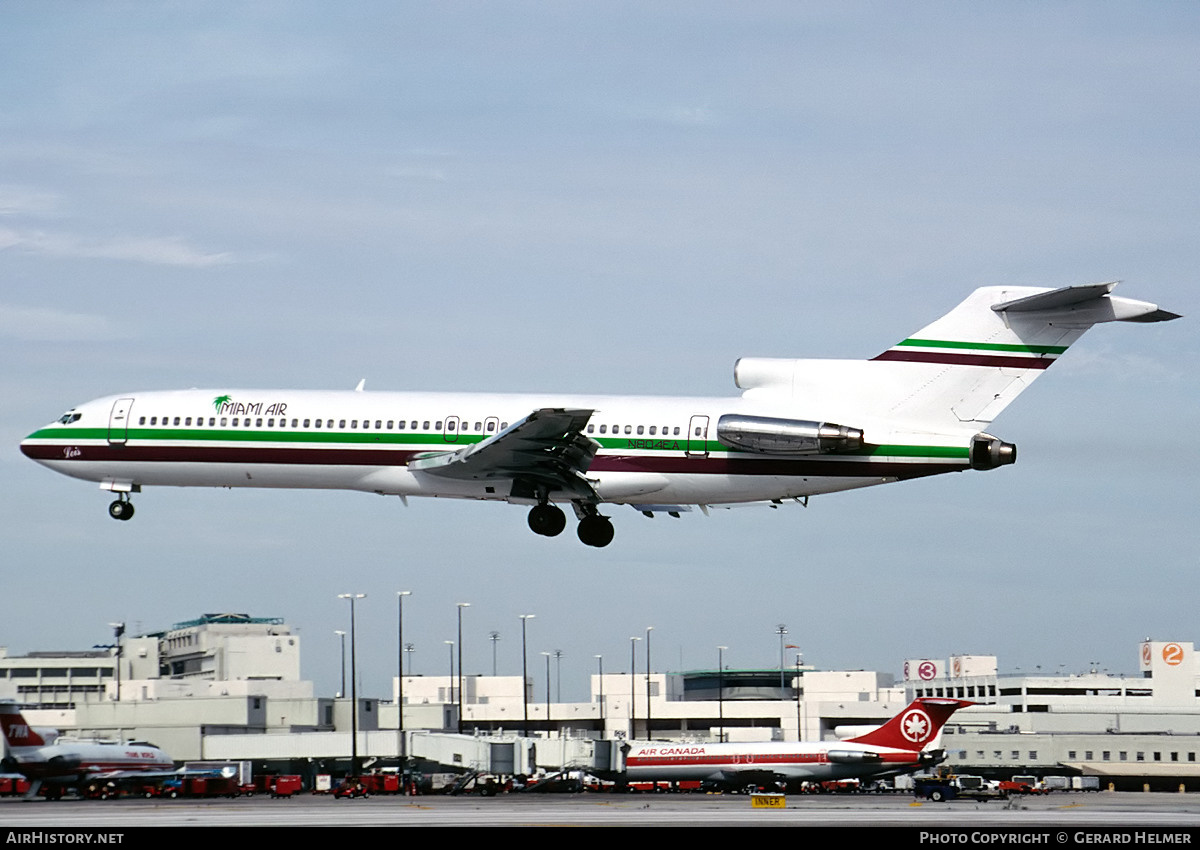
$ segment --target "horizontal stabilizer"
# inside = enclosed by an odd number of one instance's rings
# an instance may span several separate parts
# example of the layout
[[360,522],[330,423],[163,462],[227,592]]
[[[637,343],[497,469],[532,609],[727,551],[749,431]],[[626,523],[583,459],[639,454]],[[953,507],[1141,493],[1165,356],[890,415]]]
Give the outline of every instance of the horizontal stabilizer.
[[1073,286],[1056,289],[992,305],[991,309],[997,313],[1023,318],[1028,314],[1037,314],[1036,318],[1059,324],[1071,323],[1083,327],[1106,321],[1156,322],[1177,319],[1179,315],[1161,309],[1155,304],[1109,295],[1118,282],[1114,281],[1105,283]]

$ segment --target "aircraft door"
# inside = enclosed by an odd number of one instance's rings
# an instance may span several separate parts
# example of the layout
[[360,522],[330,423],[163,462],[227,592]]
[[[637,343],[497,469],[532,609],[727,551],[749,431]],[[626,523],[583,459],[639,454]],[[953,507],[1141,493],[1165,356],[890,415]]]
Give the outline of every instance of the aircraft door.
[[123,445],[127,442],[128,423],[134,398],[123,398],[116,400],[110,413],[108,440],[110,445]]
[[695,415],[690,418],[687,439],[687,457],[704,457],[708,456],[707,441],[707,432],[709,417],[704,415]]
[[443,434],[445,442],[458,442],[460,423],[458,417],[446,417],[444,424],[444,429]]

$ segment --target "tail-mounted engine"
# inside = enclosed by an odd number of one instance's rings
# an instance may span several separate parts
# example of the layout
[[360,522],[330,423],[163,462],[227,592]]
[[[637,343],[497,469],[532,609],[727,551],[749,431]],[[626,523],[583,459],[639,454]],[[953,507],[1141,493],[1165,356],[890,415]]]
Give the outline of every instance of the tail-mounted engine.
[[723,445],[758,453],[789,456],[854,451],[863,446],[863,433],[860,429],[829,423],[735,414],[724,414],[717,421],[717,438]]
[[989,470],[1005,465],[1015,463],[1017,452],[1015,444],[1004,442],[986,433],[980,433],[975,435],[972,441],[969,454],[970,468],[978,470]]

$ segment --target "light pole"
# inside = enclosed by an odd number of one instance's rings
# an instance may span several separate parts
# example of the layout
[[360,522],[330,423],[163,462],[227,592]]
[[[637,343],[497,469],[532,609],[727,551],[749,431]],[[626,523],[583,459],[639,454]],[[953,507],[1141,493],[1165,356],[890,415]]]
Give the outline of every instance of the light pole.
[[636,679],[636,642],[642,638],[635,636],[630,636],[631,646],[630,686],[631,690],[629,701],[630,724],[629,737],[631,740],[636,739],[636,701],[635,697]]
[[340,698],[345,698],[346,694],[345,682],[346,676],[346,663],[345,642],[346,632],[343,630],[334,630],[334,634],[339,636],[340,641],[341,663],[341,684],[338,696]]
[[403,710],[404,702],[403,696],[404,690],[404,669],[403,660],[405,648],[403,637],[403,601],[405,597],[411,595],[411,591],[397,591],[398,605],[398,686],[397,697],[398,719],[398,731],[403,734],[404,726]]
[[449,640],[444,640],[444,644],[447,645],[449,653],[449,667],[447,704],[456,704],[455,693],[454,695],[455,685],[455,674],[454,676],[455,664],[454,653],[455,641]]
[[497,644],[501,638],[499,631],[491,631],[489,634],[489,638],[492,642],[493,654],[493,661],[492,676],[496,678],[497,672]]
[[561,649],[556,649],[553,654],[555,658],[555,668],[556,681],[555,698],[557,702],[561,703],[561,659],[564,653]]
[[458,615],[458,733],[462,735],[463,727],[463,698],[462,687],[463,683],[462,656],[462,616],[464,608],[470,607],[471,603],[467,602],[457,603]]
[[547,730],[547,738],[550,734],[550,719],[551,715],[550,702],[550,689],[551,685],[550,670],[550,659],[552,654],[546,650],[540,653],[545,657],[546,663],[546,708]]
[[796,658],[796,685],[795,689],[796,701],[797,733],[797,740],[804,740],[801,731],[801,696],[802,692],[801,681],[802,654],[797,653]]
[[599,699],[600,719],[600,729],[601,737],[603,737],[605,724],[604,684],[603,675],[603,656],[599,654],[594,656],[598,662],[599,691],[598,695]]
[[357,694],[356,655],[356,600],[366,598],[366,594],[345,593],[337,596],[342,599],[348,599],[350,603],[351,625],[350,631],[351,641],[351,711],[352,729],[351,776],[358,776],[359,766],[357,747]]
[[115,701],[119,702],[121,693],[121,669],[122,647],[121,639],[125,631],[125,622],[108,623],[114,629],[114,637],[116,645],[115,650],[116,684],[116,696]]
[[646,630],[646,674],[645,678],[646,696],[646,739],[648,742],[651,738],[651,689],[650,685],[651,667],[651,644],[650,639],[653,626],[648,626]]
[[776,632],[779,636],[780,642],[780,699],[784,699],[784,639],[788,632],[786,624],[780,623],[776,628]]
[[412,655],[415,651],[415,645],[410,642],[404,645],[404,651],[408,656],[407,670],[410,677],[412,674]]
[[533,614],[519,614],[521,620],[522,634],[522,672],[523,714],[524,722],[523,735],[528,738],[528,687],[527,654],[526,627],[527,621],[537,616]]
[[718,691],[719,713],[719,737],[718,742],[723,742],[724,738],[723,715],[723,652],[729,647],[725,646],[718,646],[719,659],[718,664]]

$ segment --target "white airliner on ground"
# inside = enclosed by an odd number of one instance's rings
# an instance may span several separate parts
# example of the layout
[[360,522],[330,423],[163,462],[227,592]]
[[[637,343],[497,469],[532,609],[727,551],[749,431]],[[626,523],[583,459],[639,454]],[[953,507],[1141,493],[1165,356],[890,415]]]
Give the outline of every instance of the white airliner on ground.
[[816,782],[895,775],[938,764],[945,759],[945,750],[929,748],[936,740],[944,723],[959,709],[975,703],[951,698],[918,698],[885,724],[868,733],[834,742],[695,743],[653,742],[630,745],[625,760],[628,781],[662,781],[707,780],[735,786],[774,780]]
[[44,782],[49,790],[47,797],[58,798],[65,786],[80,786],[91,782],[118,783],[134,779],[154,780],[176,775],[174,762],[159,747],[143,742],[120,743],[58,740],[57,731],[30,728],[13,701],[0,701],[0,729],[7,747],[2,763],[3,771],[23,774],[31,783],[26,799],[36,797]]
[[1154,322],[1179,318],[1155,305],[1110,295],[1115,282],[1063,288],[991,287],[978,289],[951,312],[869,361],[740,358],[734,370],[741,397],[717,398],[361,392],[231,389],[134,392],[99,399],[76,407],[22,441],[21,450],[39,463],[117,494],[108,512],[123,521],[134,514],[130,496],[146,486],[191,486],[344,489],[391,495],[496,500],[531,506],[528,525],[540,535],[557,536],[567,524],[561,505],[571,505],[578,519],[578,537],[589,546],[606,546],[613,537],[612,523],[599,512],[604,504],[627,504],[650,516],[724,504],[779,501],[967,469],[987,470],[1016,461],[1016,447],[984,432],[997,415],[1091,326],[1108,321]]

